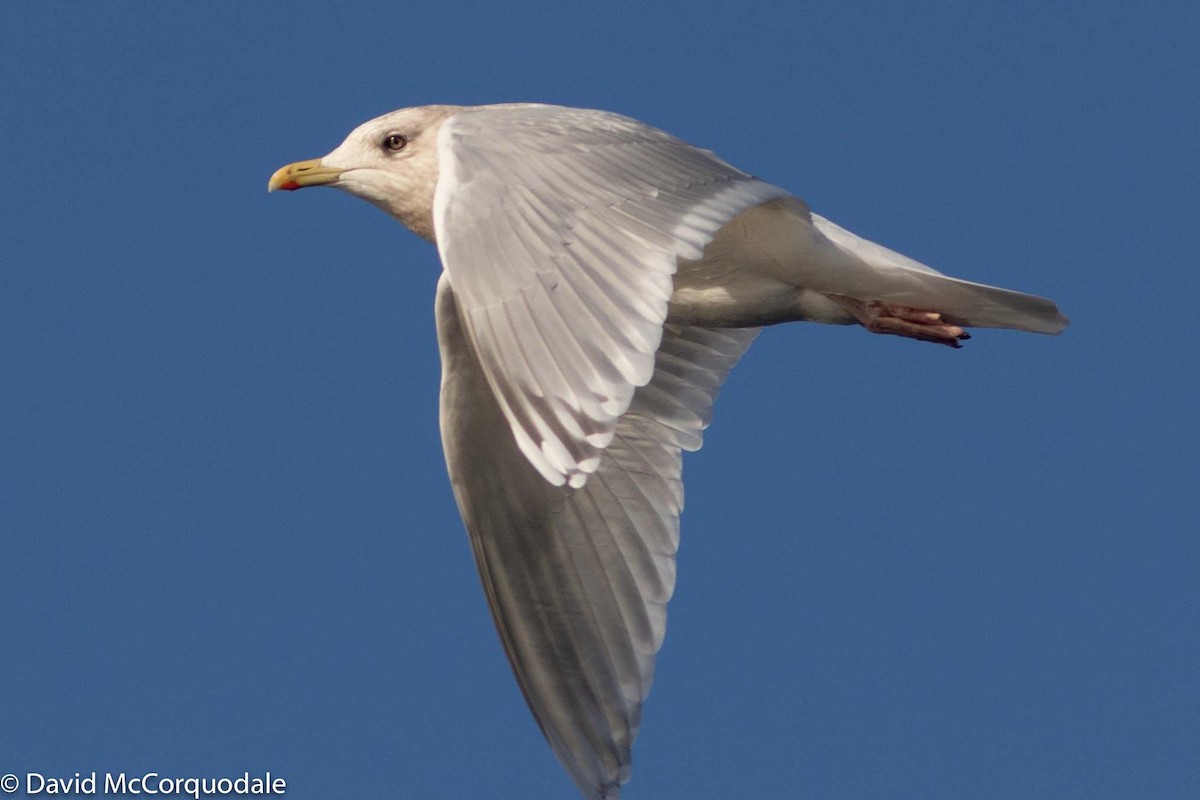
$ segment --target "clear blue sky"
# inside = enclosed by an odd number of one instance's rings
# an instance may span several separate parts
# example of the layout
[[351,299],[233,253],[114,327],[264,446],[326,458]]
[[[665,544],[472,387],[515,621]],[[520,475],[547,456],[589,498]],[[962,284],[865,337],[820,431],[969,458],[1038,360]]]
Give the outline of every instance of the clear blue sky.
[[1200,422],[1200,364],[1196,344],[1200,265],[1200,11],[1195,3],[697,3],[202,3],[2,3],[0,13],[0,772],[151,771],[180,776],[273,771],[297,798],[575,798],[527,712],[494,634],[444,472],[436,425],[438,371],[431,300],[439,268],[435,250],[365,203],[330,190],[267,196],[266,179],[278,165],[327,153],[359,122],[405,105],[533,100],[616,110],[666,128],[799,195],[839,224],[956,275],[1054,297],[1074,322],[1062,338],[982,331],[961,351],[807,324],[768,330],[731,377],[703,451],[685,461],[688,490],[677,590],[626,798],[1192,798],[1200,796]]

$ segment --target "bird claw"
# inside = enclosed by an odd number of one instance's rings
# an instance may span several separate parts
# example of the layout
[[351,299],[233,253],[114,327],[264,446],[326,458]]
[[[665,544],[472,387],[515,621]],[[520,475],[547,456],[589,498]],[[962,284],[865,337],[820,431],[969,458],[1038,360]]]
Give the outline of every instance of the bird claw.
[[944,322],[942,313],[902,306],[889,305],[875,300],[865,301],[843,295],[827,294],[829,298],[850,312],[864,328],[873,333],[889,334],[961,348],[961,342],[972,337],[962,327]]

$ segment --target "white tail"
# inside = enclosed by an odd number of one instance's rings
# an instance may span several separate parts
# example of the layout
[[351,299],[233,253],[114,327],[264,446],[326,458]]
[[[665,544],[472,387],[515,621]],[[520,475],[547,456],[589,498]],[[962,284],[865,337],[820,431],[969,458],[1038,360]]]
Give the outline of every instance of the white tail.
[[846,295],[863,300],[872,300],[940,312],[947,322],[960,326],[1007,328],[1046,334],[1059,334],[1070,322],[1050,299],[946,276],[908,257],[857,236],[819,215],[811,214],[811,246],[824,251],[821,261],[837,267],[809,276],[809,288]]

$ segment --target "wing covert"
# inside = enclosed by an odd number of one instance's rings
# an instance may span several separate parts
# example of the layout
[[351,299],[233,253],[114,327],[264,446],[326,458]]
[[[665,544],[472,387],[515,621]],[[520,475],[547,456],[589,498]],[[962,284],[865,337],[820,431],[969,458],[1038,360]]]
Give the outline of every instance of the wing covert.
[[520,450],[546,481],[578,487],[594,472],[636,390],[651,379],[678,258],[696,259],[719,227],[744,209],[787,194],[662,131],[612,113],[536,105],[513,105],[461,110],[443,124],[438,137],[439,178],[434,205],[434,225],[441,259],[454,284],[466,332]]

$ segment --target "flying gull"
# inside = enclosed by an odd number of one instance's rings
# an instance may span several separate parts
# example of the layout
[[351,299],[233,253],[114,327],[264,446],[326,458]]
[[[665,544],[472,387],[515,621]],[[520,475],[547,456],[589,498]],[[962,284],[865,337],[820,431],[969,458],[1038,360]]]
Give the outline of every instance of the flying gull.
[[697,450],[722,381],[763,326],[793,321],[862,325],[866,329],[960,348],[968,327],[998,327],[1057,335],[1068,323],[1050,300],[946,276],[813,214],[804,201],[654,127],[613,113],[534,104],[469,107],[438,105],[399,110],[364,123],[326,157],[287,165],[270,177],[269,190],[330,185],[367,200],[437,246],[443,267],[435,301],[442,374],[439,420],[448,470],[497,630],[525,699],[551,747],[586,799],[614,800],[629,777],[632,747],[665,631],[666,605],[673,591],[682,499],[681,450]]

